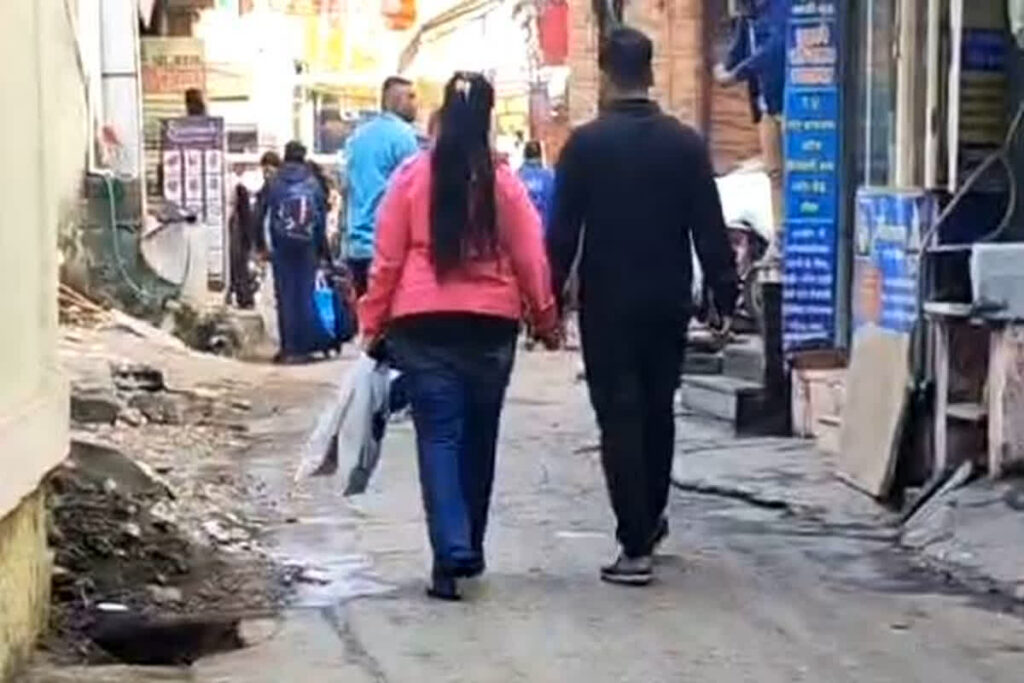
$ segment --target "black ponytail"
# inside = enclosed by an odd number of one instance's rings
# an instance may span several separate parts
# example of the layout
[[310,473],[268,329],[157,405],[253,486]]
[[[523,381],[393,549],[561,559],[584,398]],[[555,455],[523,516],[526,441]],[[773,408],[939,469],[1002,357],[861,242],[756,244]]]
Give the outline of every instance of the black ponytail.
[[491,117],[494,101],[494,87],[479,73],[458,73],[446,84],[444,102],[440,114],[438,138],[432,154],[431,221],[432,255],[435,271],[439,279],[462,265],[467,259],[493,257],[497,251],[495,183],[494,163],[489,143]]

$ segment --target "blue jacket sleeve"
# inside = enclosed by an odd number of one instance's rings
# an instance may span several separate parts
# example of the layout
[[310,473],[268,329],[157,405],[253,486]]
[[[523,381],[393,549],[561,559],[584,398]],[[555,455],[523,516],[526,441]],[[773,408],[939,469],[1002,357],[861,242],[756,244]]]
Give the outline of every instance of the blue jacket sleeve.
[[726,54],[723,64],[728,70],[733,71],[748,55],[748,44],[749,20],[743,16],[734,21],[734,28],[733,39]]
[[[731,68],[741,80],[750,78],[774,66],[778,60],[783,60],[785,56],[785,36],[788,14],[788,3],[784,0],[771,0],[767,15],[755,21],[755,30],[759,22],[763,27],[768,38],[760,42],[751,54]],[[743,35],[738,32],[738,38],[742,39]],[[749,31],[749,23],[745,29]]]

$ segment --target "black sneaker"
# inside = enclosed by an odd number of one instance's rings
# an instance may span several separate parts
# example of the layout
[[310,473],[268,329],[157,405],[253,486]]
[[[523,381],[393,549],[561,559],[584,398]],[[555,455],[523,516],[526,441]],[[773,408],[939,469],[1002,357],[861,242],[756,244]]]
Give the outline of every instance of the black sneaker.
[[653,565],[651,555],[634,558],[628,558],[622,553],[613,564],[601,568],[601,579],[606,582],[619,585],[642,586],[648,585],[653,580]]

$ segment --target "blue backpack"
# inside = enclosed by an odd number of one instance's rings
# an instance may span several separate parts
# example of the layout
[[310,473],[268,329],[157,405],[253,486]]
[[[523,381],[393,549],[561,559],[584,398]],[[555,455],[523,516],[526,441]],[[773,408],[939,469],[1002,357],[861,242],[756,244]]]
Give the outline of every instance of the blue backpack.
[[300,182],[284,184],[275,195],[270,214],[270,230],[277,238],[306,243],[312,242],[316,224],[320,217],[320,207],[318,201],[321,187],[313,177]]

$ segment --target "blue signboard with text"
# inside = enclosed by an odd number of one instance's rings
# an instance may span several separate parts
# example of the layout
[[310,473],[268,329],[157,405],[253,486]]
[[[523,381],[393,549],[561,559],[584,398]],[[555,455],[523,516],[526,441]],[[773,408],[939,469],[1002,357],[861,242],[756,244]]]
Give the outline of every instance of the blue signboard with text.
[[831,346],[835,343],[836,321],[836,262],[838,227],[841,205],[839,179],[841,118],[841,102],[839,84],[840,29],[836,0],[793,0],[787,30],[784,148],[785,166],[785,252],[783,280],[783,327],[784,345],[787,351]]
[[922,190],[901,190],[886,188],[863,188],[857,192],[853,276],[853,322],[855,331],[866,325],[874,325],[893,332],[908,333],[913,329],[917,316],[918,258],[921,237],[933,223],[936,209],[934,196]]

